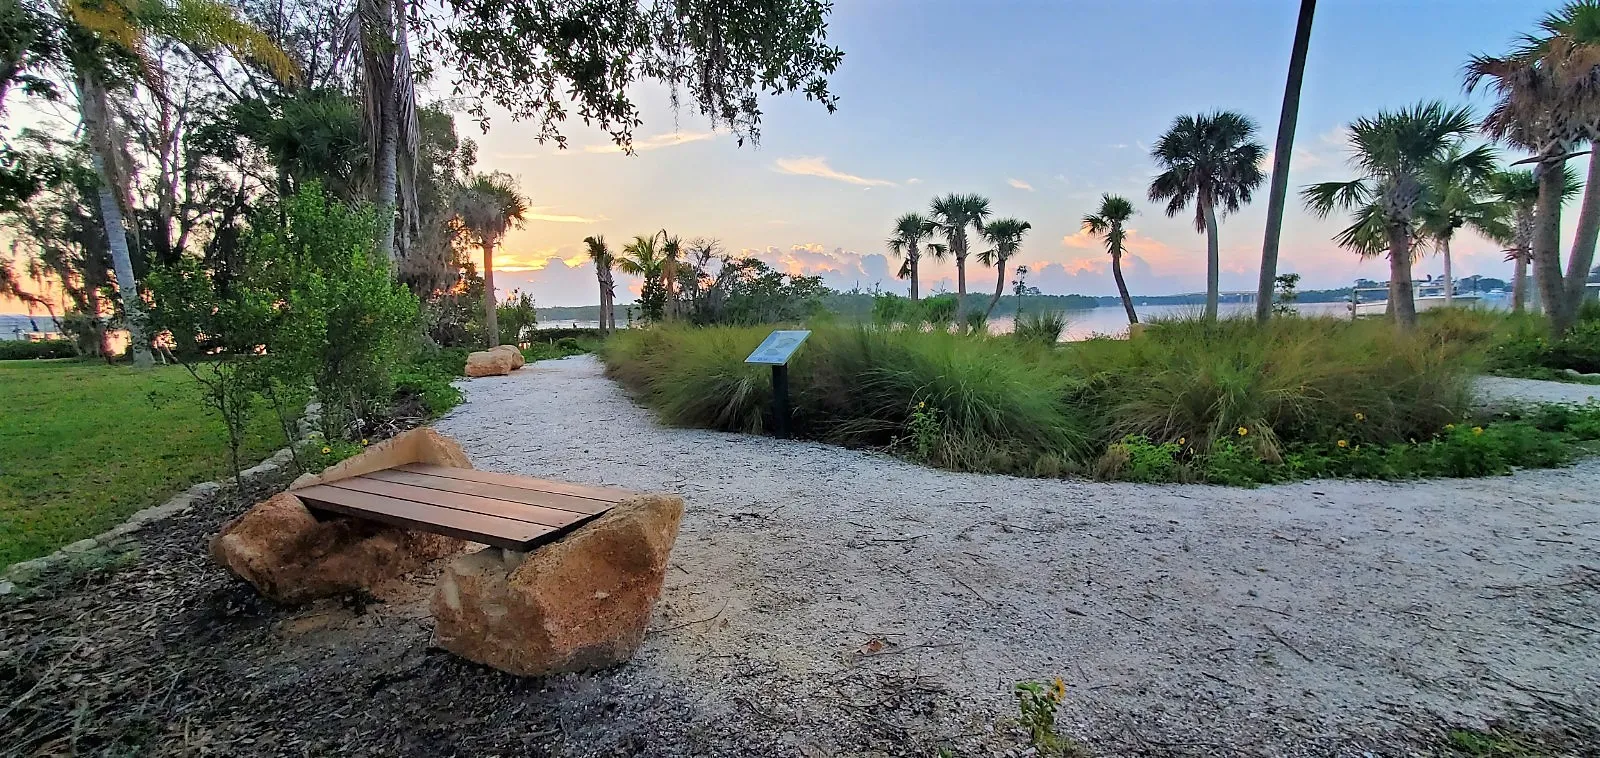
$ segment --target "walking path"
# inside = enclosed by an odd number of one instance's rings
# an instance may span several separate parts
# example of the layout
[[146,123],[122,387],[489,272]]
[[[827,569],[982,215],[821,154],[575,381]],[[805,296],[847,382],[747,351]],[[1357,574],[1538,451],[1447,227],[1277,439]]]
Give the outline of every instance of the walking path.
[[998,714],[1012,712],[1010,689],[1016,680],[1065,678],[1068,692],[1061,725],[1110,754],[1161,747],[1166,754],[1217,754],[1222,746],[1275,755],[1359,753],[1363,746],[1436,739],[1439,727],[1507,717],[1542,724],[1555,717],[1595,720],[1600,707],[1600,461],[1500,478],[1393,484],[1358,481],[1318,481],[1254,489],[1037,480],[943,472],[876,454],[817,444],[661,426],[602,375],[599,361],[586,356],[531,365],[509,376],[466,383],[467,402],[437,425],[461,441],[479,468],[683,495],[688,505],[653,632],[627,676],[690,697],[707,730],[737,724],[775,734],[809,756],[888,739],[982,745]]

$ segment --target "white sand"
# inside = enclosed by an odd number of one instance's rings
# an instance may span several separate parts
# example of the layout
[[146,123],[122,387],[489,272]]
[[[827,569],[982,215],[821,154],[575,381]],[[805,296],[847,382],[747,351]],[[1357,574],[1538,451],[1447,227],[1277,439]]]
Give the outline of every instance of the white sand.
[[[1600,461],[1500,478],[1391,484],[1360,481],[1317,481],[1256,489],[1019,479],[934,470],[875,454],[816,444],[660,426],[602,374],[597,360],[582,356],[464,385],[469,401],[439,423],[483,468],[682,495],[689,503],[653,634],[624,678],[669,682],[693,695],[700,717],[780,730],[808,756],[894,729],[932,731],[957,745],[982,742],[983,725],[1009,710],[1015,680],[1064,676],[1071,686],[1063,723],[1109,753],[1188,744],[1195,755],[1225,744],[1252,754],[1330,754],[1436,736],[1434,719],[1465,724],[1530,712],[1536,723],[1565,708],[1600,714]],[[930,716],[902,726],[908,701],[928,692]]]

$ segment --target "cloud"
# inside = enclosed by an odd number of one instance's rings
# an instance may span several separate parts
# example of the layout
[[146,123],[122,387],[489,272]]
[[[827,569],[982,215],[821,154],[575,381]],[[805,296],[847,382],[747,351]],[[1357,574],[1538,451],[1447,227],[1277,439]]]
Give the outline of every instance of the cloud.
[[1022,180],[1014,178],[1008,178],[1007,183],[1014,188],[1031,192],[1035,190],[1032,185]]
[[607,220],[605,216],[591,217],[579,215],[550,213],[542,212],[549,206],[537,206],[529,210],[524,216],[525,220],[558,223],[566,223],[589,224]]
[[913,177],[905,180],[904,184],[911,185],[917,184],[921,182],[920,178]]
[[[676,132],[660,134],[632,141],[632,146],[635,151],[642,152],[711,139],[718,136],[716,132],[707,131],[703,132]],[[586,145],[583,150],[588,153],[624,153],[624,148],[615,144]]]
[[781,173],[797,175],[814,176],[866,187],[877,186],[898,186],[893,182],[888,180],[867,178],[838,171],[829,166],[827,160],[822,157],[797,157],[795,158],[779,158],[774,165],[774,169]]
[[830,251],[820,244],[794,244],[786,249],[770,245],[766,249],[748,248],[740,250],[740,255],[758,258],[779,270],[792,275],[820,276],[827,287],[843,290],[859,287],[869,290],[875,286],[892,287],[893,277],[887,257],[876,253],[862,254],[837,247]]

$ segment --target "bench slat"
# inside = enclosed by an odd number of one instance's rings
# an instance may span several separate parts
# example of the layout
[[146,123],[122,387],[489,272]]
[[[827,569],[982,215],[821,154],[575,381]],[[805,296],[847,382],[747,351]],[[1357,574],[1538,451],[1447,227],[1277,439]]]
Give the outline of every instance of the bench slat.
[[613,503],[589,498],[511,486],[395,469],[386,469],[367,474],[360,478],[414,486],[436,490],[491,498],[545,508],[582,514],[586,516],[600,514],[612,507]]
[[641,496],[640,493],[614,488],[595,487],[558,482],[517,475],[427,464],[407,464],[391,470],[407,471],[457,479],[509,486],[523,489],[567,495],[615,503]]
[[445,535],[506,549],[525,550],[545,538],[554,536],[559,530],[530,522],[471,512],[420,502],[395,498],[328,485],[314,485],[293,492],[310,507]]
[[590,514],[549,508],[468,494],[427,488],[359,476],[327,483],[326,486],[426,504],[468,512],[525,522],[556,529],[563,528],[588,518]]

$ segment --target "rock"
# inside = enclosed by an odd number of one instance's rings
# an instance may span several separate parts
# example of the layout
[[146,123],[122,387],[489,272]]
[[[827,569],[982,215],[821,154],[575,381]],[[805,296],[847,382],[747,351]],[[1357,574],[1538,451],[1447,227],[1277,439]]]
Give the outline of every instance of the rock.
[[272,496],[223,526],[222,532],[211,542],[212,558],[256,587],[263,595],[280,602],[300,602],[373,586],[412,571],[429,562],[460,551],[464,544],[461,540],[354,518],[338,517],[320,522],[291,491]]
[[492,548],[455,559],[439,579],[432,602],[436,644],[463,657],[516,675],[537,676],[607,667],[627,660],[642,642],[653,606],[659,596],[684,505],[676,496],[648,495],[620,503],[604,515],[554,542],[522,555]]
[[504,352],[513,357],[513,369],[517,369],[522,367],[527,363],[519,347],[512,345],[502,345],[492,348],[490,352],[499,351]]
[[365,589],[462,550],[464,541],[348,517],[332,517],[321,521],[293,494],[294,490],[410,463],[427,463],[471,469],[470,461],[457,443],[425,426],[381,442],[315,475],[302,475],[287,491],[260,503],[226,524],[210,545],[213,558],[272,599],[284,602],[297,602],[356,589]]
[[524,364],[524,360],[517,348],[510,346],[502,346],[489,350],[469,353],[465,367],[465,375],[472,378],[505,375]]

